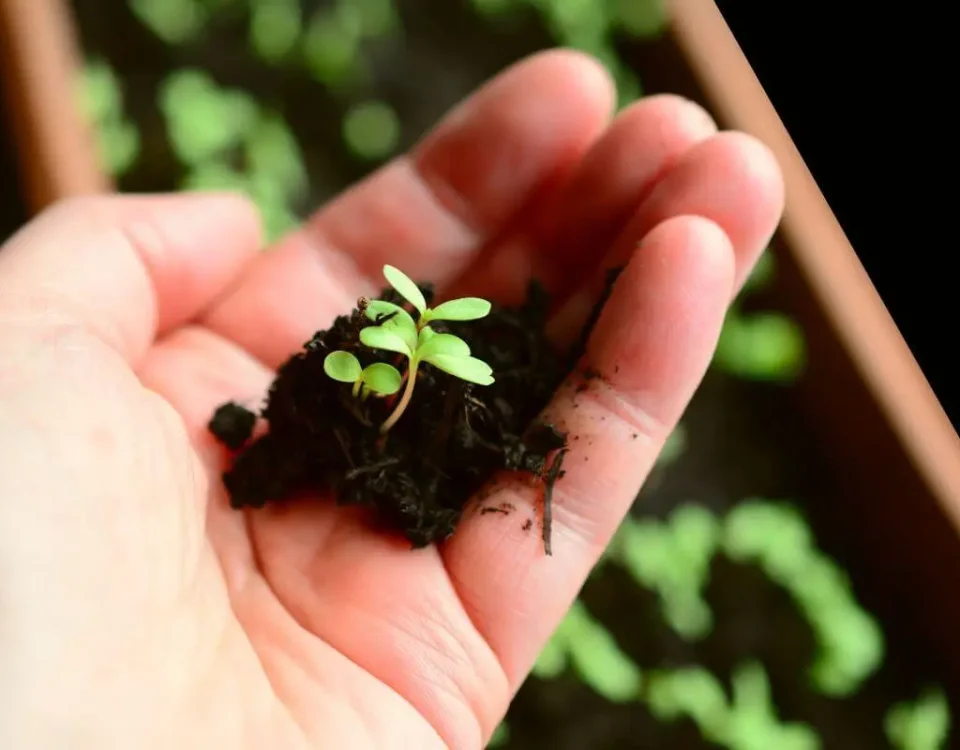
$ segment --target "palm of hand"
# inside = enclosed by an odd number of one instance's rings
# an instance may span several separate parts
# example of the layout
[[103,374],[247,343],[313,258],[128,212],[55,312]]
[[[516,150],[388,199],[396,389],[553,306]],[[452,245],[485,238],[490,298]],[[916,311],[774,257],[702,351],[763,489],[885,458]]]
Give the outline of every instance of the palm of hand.
[[[707,365],[726,306],[777,224],[783,199],[779,175],[766,149],[744,135],[720,134],[697,107],[672,97],[649,98],[608,122],[610,86],[594,65],[571,53],[547,53],[512,69],[475,96],[414,151],[325,208],[301,230],[255,261],[256,229],[248,207],[230,199],[127,199],[66,205],[11,243],[0,264],[15,291],[40,281],[61,316],[0,316],[6,353],[32,363],[13,378],[0,372],[0,440],[14,473],[0,473],[0,495],[31,496],[36,503],[0,504],[0,529],[17,530],[2,561],[23,577],[8,593],[8,685],[17,685],[0,737],[16,748],[33,732],[52,732],[60,747],[230,747],[481,748],[627,508]],[[469,517],[448,544],[419,551],[370,531],[356,514],[324,503],[302,503],[245,514],[230,510],[219,482],[225,456],[205,430],[213,408],[227,399],[259,402],[275,368],[318,328],[380,286],[379,267],[390,261],[417,278],[432,278],[443,295],[472,293],[515,302],[531,274],[542,278],[562,301],[553,328],[559,342],[568,339],[595,298],[602,264],[630,260],[586,353],[602,376],[586,395],[560,390],[550,414],[588,446],[557,489],[553,557],[545,559],[538,538],[494,517]],[[507,482],[498,491],[520,507],[537,502],[523,485]],[[0,309],[38,309],[36,295],[0,296]],[[88,269],[98,262],[123,278],[93,278]],[[74,237],[69,263],[57,245]]]

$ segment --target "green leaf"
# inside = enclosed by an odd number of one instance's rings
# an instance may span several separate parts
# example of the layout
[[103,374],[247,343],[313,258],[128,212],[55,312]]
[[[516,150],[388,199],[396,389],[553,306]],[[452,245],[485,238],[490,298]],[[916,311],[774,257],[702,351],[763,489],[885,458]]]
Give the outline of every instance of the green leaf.
[[300,6],[298,0],[264,0],[252,3],[250,23],[250,42],[257,54],[267,63],[277,63],[289,54],[295,47],[301,32],[302,22]]
[[246,135],[244,147],[246,161],[250,173],[260,180],[269,180],[275,183],[283,194],[291,200],[299,200],[306,196],[309,186],[309,179],[300,145],[296,137],[283,117],[275,113],[265,113]]
[[409,357],[413,354],[405,339],[398,332],[381,326],[369,326],[361,330],[359,336],[362,343],[370,348],[381,349],[401,353]]
[[400,295],[414,306],[421,314],[425,311],[427,306],[424,296],[418,287],[408,276],[398,269],[390,265],[384,265],[383,270],[384,276],[390,284]]
[[376,323],[379,317],[396,313],[393,317],[379,324],[382,327],[398,333],[404,340],[412,352],[418,348],[418,336],[415,322],[411,315],[402,307],[383,300],[369,300],[365,313],[366,317]]
[[573,667],[588,686],[611,702],[622,703],[635,700],[639,697],[642,680],[640,670],[628,655],[621,650],[616,641],[606,628],[592,616],[583,604],[578,599],[569,611],[562,626],[566,632],[568,651]]
[[195,0],[129,0],[129,7],[133,14],[159,38],[169,44],[181,44],[193,40],[199,35],[208,19],[208,14],[205,8]]
[[940,689],[927,689],[916,704],[903,703],[897,705],[889,711],[885,719],[885,731],[889,741],[898,750],[945,750],[949,738],[951,722],[950,709],[945,696]]
[[470,348],[463,340],[452,334],[435,333],[427,338],[420,345],[417,351],[417,355],[422,360],[430,362],[430,358],[439,355],[444,355],[463,358],[470,357]]
[[391,365],[384,363],[373,363],[363,370],[362,379],[365,385],[373,391],[384,396],[392,395],[400,389],[402,377],[399,371]]
[[448,373],[464,380],[482,385],[490,385],[495,382],[491,375],[492,369],[488,364],[481,360],[473,357],[460,357],[441,354],[436,354],[425,360],[436,367]]
[[803,367],[805,355],[805,342],[802,330],[793,320],[781,314],[773,312],[763,312],[748,316],[742,316],[733,308],[725,321],[715,353],[714,364],[727,372],[745,378],[774,381],[790,381],[798,375]]
[[394,109],[387,103],[375,101],[360,102],[351,107],[344,117],[342,128],[344,139],[350,151],[356,156],[369,160],[378,160],[390,156],[397,148],[400,139],[401,125],[399,118]]
[[354,383],[361,377],[362,371],[360,363],[354,355],[348,352],[342,351],[334,351],[327,355],[324,361],[324,370],[328,376],[337,381],[348,383]]
[[447,301],[427,311],[425,317],[430,320],[466,321],[479,319],[489,315],[491,308],[491,303],[481,298],[469,297]]

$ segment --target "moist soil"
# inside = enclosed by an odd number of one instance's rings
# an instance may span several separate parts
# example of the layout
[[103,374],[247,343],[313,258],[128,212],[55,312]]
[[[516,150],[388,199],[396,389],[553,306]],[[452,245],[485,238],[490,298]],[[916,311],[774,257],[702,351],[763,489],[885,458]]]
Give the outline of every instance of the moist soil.
[[[528,428],[569,366],[543,343],[536,295],[520,310],[496,309],[487,320],[464,324],[453,330],[498,372],[495,386],[474,388],[425,367],[410,408],[383,444],[373,427],[386,415],[387,404],[372,400],[358,416],[351,407],[348,387],[331,382],[321,367],[326,350],[354,340],[355,315],[348,314],[320,333],[279,372],[262,414],[275,438],[248,439],[258,415],[228,404],[215,415],[213,428],[233,445],[234,460],[226,478],[236,505],[257,505],[289,495],[294,487],[329,485],[348,501],[369,503],[388,533],[404,533],[414,546],[449,534],[466,497],[497,470],[526,463],[532,477],[544,475],[540,462],[559,441],[550,428]],[[831,702],[811,692],[806,677],[814,647],[813,633],[787,596],[752,568],[717,562],[706,595],[715,613],[715,632],[696,646],[683,642],[660,620],[656,600],[616,567],[607,565],[587,581],[581,598],[643,669],[700,663],[728,684],[733,665],[748,657],[763,660],[782,719],[810,723],[822,737],[825,750],[889,750],[882,733],[884,713],[894,702],[915,698],[924,685],[947,682],[941,666],[912,631],[888,615],[880,621],[887,633],[887,660],[854,698]],[[107,0],[73,0],[86,51],[114,63],[125,85],[126,111],[140,127],[143,147],[140,163],[119,182],[123,191],[175,190],[184,173],[169,147],[155,102],[160,82],[177,67],[195,66],[208,70],[221,85],[245,88],[284,115],[302,142],[313,191],[301,208],[304,214],[378,166],[355,159],[341,145],[340,121],[349,103],[313,82],[303,71],[266,67],[249,52],[245,13],[230,15],[199,43],[176,49],[160,43],[133,18],[126,4]],[[722,514],[750,495],[792,500],[808,512],[812,528],[825,550],[849,570],[859,600],[876,612],[881,601],[859,593],[884,589],[882,583],[866,578],[831,514],[828,474],[819,467],[816,435],[809,435],[788,389],[746,382],[711,371],[684,416],[690,442],[680,460],[652,475],[631,512],[664,518],[678,506],[695,500]],[[520,57],[553,44],[549,32],[535,16],[494,24],[480,22],[466,0],[396,0],[404,26],[404,41],[384,40],[366,50],[373,75],[363,96],[376,96],[393,104],[403,124],[400,147],[405,149],[465,94]],[[507,750],[710,749],[690,722],[660,723],[638,704],[613,705],[570,674],[546,682],[532,677],[521,687],[506,718],[511,732]],[[668,40],[651,44],[623,41],[620,52],[640,73],[648,92],[675,92],[703,101],[685,73],[677,50]],[[331,408],[344,443],[331,428],[314,433],[307,428],[324,408]],[[509,372],[538,361],[538,378],[510,377]],[[443,428],[456,437],[441,447],[435,435]],[[524,521],[532,534],[543,527],[542,519]],[[279,452],[280,433],[295,453]],[[457,467],[450,476],[438,471],[438,465]],[[303,2],[308,12],[324,2]],[[511,512],[491,505],[489,513]],[[372,355],[357,351],[366,364]]]
[[[549,499],[566,443],[566,434],[537,418],[581,352],[580,346],[561,357],[544,335],[550,301],[539,285],[531,285],[525,304],[515,309],[494,305],[489,316],[466,324],[430,323],[437,333],[454,333],[469,344],[472,356],[485,360],[494,370],[495,383],[477,387],[424,363],[419,369],[411,402],[395,425],[384,435],[379,428],[393,410],[399,397],[359,399],[350,386],[327,377],[323,363],[329,353],[339,350],[353,353],[364,367],[379,361],[402,368],[402,356],[365,347],[358,339],[361,329],[377,323],[367,317],[359,305],[348,315],[339,316],[329,329],[317,332],[304,348],[281,365],[260,415],[268,423],[265,433],[250,441],[255,416],[237,403],[223,404],[214,414],[209,428],[235,455],[223,477],[233,508],[258,507],[306,493],[371,510],[371,520],[386,531],[402,533],[416,549],[452,536],[468,499],[480,492],[498,470],[522,471],[541,486],[545,512],[540,525],[546,550],[550,552]],[[405,303],[392,289],[384,288],[379,298],[397,304]],[[479,512],[511,512],[506,507],[482,505]],[[423,284],[424,297],[431,303],[432,287]]]

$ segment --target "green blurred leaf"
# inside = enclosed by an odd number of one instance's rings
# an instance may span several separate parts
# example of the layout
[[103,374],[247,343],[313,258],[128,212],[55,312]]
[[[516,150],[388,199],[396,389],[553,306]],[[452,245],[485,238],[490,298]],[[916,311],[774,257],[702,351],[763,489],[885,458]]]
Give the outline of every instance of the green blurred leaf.
[[668,17],[666,11],[665,0],[616,0],[614,12],[618,25],[629,34],[636,37],[646,39],[660,37],[666,29]]
[[251,9],[250,26],[250,42],[256,54],[267,63],[276,64],[292,53],[296,47],[303,29],[303,24],[299,0],[253,0]]
[[782,314],[773,312],[762,312],[744,316],[734,307],[729,312],[719,339],[713,362],[716,367],[735,375],[756,380],[789,381],[795,378],[803,368],[805,353],[805,343],[802,331],[797,324]]
[[169,44],[180,44],[195,40],[203,29],[208,19],[207,9],[195,0],[128,0],[128,5],[135,16],[160,39]]
[[135,164],[140,152],[140,135],[138,130],[133,124],[126,122],[108,122],[101,125],[97,131],[97,141],[100,161],[111,175],[118,177],[129,171]]
[[630,702],[639,698],[642,684],[641,673],[630,657],[623,653],[612,636],[601,623],[592,617],[581,601],[577,600],[566,616],[564,624],[568,654],[573,666],[585,684],[609,701],[617,703]]
[[302,39],[302,47],[305,64],[315,79],[326,86],[338,86],[348,81],[356,72],[360,56],[361,29],[358,24],[345,23],[335,10],[325,8],[315,12]]
[[255,124],[259,116],[259,109],[255,100],[246,92],[220,88],[206,72],[191,68],[174,71],[161,85],[159,92],[159,106],[167,125],[168,137],[175,153],[181,162],[190,167],[196,166],[240,145],[244,137]]
[[885,732],[890,743],[898,750],[947,750],[951,725],[950,708],[943,690],[930,688],[924,691],[916,703],[901,703],[891,708],[885,719]]
[[343,136],[350,151],[356,156],[370,160],[378,160],[386,158],[396,151],[400,138],[401,126],[399,118],[394,110],[388,104],[378,101],[366,101],[353,105],[345,115],[343,123]]
[[[360,33],[365,38],[377,38],[386,36],[396,31],[399,25],[399,16],[395,7],[394,0],[349,0],[348,4],[355,7],[359,21]],[[342,4],[345,0],[340,0]]]
[[273,181],[290,200],[300,200],[306,197],[309,187],[309,179],[302,151],[296,137],[283,118],[274,112],[262,116],[250,129],[246,136],[245,147],[247,166],[251,174],[260,179]]
[[105,60],[93,59],[85,64],[81,71],[79,90],[79,99],[81,111],[88,121],[96,124],[120,118],[123,113],[121,85],[114,69]]

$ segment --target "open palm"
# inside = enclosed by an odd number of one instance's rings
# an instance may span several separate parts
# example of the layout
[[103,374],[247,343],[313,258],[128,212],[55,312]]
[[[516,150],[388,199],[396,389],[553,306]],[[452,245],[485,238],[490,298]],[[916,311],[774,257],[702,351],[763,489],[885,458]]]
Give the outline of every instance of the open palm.
[[[727,306],[777,225],[783,201],[780,173],[767,149],[745,134],[721,133],[698,106],[674,97],[648,97],[610,120],[613,87],[595,62],[572,52],[551,51],[521,62],[461,105],[410,154],[395,160],[318,212],[304,227],[261,254],[255,214],[240,198],[180,196],[81,199],[54,208],[12,240],[0,255],[0,664],[0,746],[12,748],[482,748],[619,523],[708,365]],[[628,261],[587,348],[586,363],[601,374],[585,392],[563,386],[549,408],[550,417],[576,437],[554,496],[553,557],[545,557],[539,537],[503,515],[467,513],[456,535],[443,545],[414,551],[402,540],[374,533],[353,510],[312,502],[240,513],[229,508],[219,480],[226,456],[205,429],[214,407],[231,398],[258,405],[278,365],[361,295],[378,291],[385,261],[437,286],[440,296],[475,294],[516,303],[532,275],[541,279],[558,300],[551,331],[560,346],[574,338],[603,286],[603,268]],[[520,509],[539,502],[528,486],[505,479],[497,492]]]

